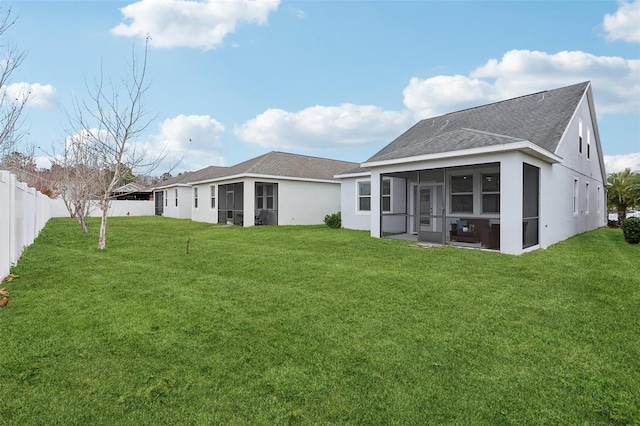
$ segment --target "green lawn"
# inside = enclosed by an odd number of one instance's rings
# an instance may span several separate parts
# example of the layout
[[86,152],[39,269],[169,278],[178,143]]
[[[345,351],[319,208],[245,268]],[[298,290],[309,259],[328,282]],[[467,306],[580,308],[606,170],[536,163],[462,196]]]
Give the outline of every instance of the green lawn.
[[626,244],[620,230],[602,229],[578,236],[549,248],[517,257],[452,247],[416,248],[412,242],[372,239],[364,232],[314,227],[228,227],[161,218],[111,218],[106,252],[97,251],[98,222],[93,222],[86,236],[72,219],[52,219],[12,271],[21,277],[3,285],[12,293],[9,305],[0,311],[0,424],[81,425],[126,424],[456,424],[640,424],[640,246]]

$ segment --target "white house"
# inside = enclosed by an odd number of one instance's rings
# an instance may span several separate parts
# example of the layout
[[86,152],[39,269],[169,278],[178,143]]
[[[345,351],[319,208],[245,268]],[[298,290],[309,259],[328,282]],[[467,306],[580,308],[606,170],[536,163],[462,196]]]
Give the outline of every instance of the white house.
[[546,91],[422,120],[358,167],[335,176],[342,181],[341,206],[343,228],[370,230],[372,237],[392,236],[496,250],[510,254],[518,254],[538,248],[543,248],[577,234],[603,226],[606,222],[606,176],[590,81],[554,90]]
[[189,182],[192,180],[197,180],[202,176],[207,176],[219,171],[223,172],[229,168],[226,167],[211,166],[194,172],[187,172],[175,177],[162,182],[153,189],[155,204],[155,214],[167,217],[187,219],[191,218],[192,194],[192,188]]
[[169,181],[156,189],[156,202],[163,206],[163,214],[170,217],[188,218],[200,222],[232,224],[248,227],[258,224],[273,225],[306,225],[323,223],[324,215],[340,211],[340,181],[333,176],[358,165],[354,163],[280,152],[271,152],[230,167],[211,167],[188,174],[181,179]]

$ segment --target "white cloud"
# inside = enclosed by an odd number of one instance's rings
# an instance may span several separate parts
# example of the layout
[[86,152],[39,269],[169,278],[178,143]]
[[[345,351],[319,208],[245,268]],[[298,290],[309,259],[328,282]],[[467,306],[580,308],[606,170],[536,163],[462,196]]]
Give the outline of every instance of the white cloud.
[[[208,115],[180,115],[173,118],[164,120],[160,125],[160,133],[152,137],[150,142],[143,146],[152,158],[164,153],[165,157],[161,165],[155,172],[160,174],[174,167],[180,170],[187,170],[194,171],[212,165],[224,165],[219,137],[225,130],[223,125]],[[178,166],[180,159],[182,161]]]
[[205,50],[213,49],[221,45],[225,36],[235,31],[237,25],[242,22],[261,24],[266,23],[269,13],[278,9],[280,0],[244,0],[222,1],[213,0],[199,1],[177,0],[141,0],[121,8],[121,12],[129,23],[121,23],[112,30],[113,34],[131,37],[142,37],[151,36],[151,46],[164,48],[179,47],[201,48]]
[[408,114],[402,112],[386,111],[378,107],[369,105],[356,105],[347,103],[339,106],[313,106],[297,112],[289,112],[279,109],[269,109],[235,129],[235,134],[244,141],[257,144],[264,147],[288,149],[317,149],[350,145],[361,145],[394,138],[411,123]]
[[500,92],[490,83],[460,75],[453,76],[438,76],[426,79],[412,78],[403,92],[405,106],[421,118],[436,116],[445,113],[460,110],[473,105],[478,105],[500,99]]
[[640,42],[640,1],[631,2],[621,1],[618,4],[618,9],[613,15],[609,14],[604,15],[603,27],[606,32],[606,38],[611,41],[620,40],[631,42]]
[[501,59],[491,59],[468,75],[438,76],[425,79],[413,78],[404,91],[404,104],[420,118],[428,117],[500,100],[507,99],[539,91],[551,89],[590,80],[593,85],[598,113],[640,112],[640,60],[633,60],[616,57],[597,56],[579,51],[565,51],[554,54],[536,51],[520,50],[513,50],[504,54]]
[[605,168],[607,173],[612,173],[619,172],[629,167],[633,171],[640,171],[640,152],[638,153],[634,153],[619,155],[604,155]]
[[36,83],[18,82],[20,83],[13,83],[5,87],[8,96],[18,102],[22,102],[25,96],[28,96],[27,104],[32,107],[39,108],[47,108],[51,106],[55,103],[56,95],[56,90],[53,86]]

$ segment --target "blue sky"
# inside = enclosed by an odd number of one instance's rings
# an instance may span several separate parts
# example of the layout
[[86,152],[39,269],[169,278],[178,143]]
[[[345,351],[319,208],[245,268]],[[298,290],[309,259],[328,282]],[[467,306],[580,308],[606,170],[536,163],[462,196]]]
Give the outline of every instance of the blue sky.
[[152,36],[148,67],[149,87],[145,106],[154,119],[137,143],[152,157],[163,150],[168,154],[154,175],[167,171],[184,155],[172,174],[213,165],[232,165],[273,150],[362,162],[422,118],[589,80],[592,81],[603,150],[609,173],[628,167],[640,171],[640,2],[593,1],[317,1],[227,0],[203,1],[143,0],[133,1],[3,1],[19,19],[3,37],[3,46],[10,38],[28,57],[12,77],[13,86],[30,85],[32,94],[24,125],[28,133],[22,143],[35,146],[40,165],[46,166],[45,156],[68,137],[67,114],[74,98],[86,96],[85,82],[91,83],[101,74],[118,81],[129,71],[132,49],[140,55],[146,33]]

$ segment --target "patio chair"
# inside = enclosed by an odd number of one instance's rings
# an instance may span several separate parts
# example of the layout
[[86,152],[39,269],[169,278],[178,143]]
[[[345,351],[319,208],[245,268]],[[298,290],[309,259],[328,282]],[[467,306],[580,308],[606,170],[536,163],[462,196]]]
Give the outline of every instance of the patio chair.
[[490,228],[486,228],[482,229],[481,234],[481,242],[483,246],[489,249],[500,249],[500,224],[491,224]]
[[255,225],[266,225],[267,220],[269,211],[265,209],[262,209],[259,213],[259,215],[255,217]]

